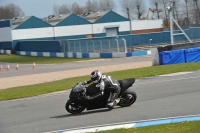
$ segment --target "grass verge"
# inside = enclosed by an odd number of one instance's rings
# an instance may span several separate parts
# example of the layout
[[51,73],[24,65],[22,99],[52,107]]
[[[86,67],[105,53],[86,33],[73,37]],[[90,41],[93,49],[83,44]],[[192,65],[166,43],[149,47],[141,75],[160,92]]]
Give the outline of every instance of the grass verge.
[[192,121],[190,122],[185,122],[177,123],[167,124],[159,125],[144,127],[128,129],[120,129],[107,131],[95,132],[98,133],[200,133],[200,121]]
[[50,64],[63,63],[67,63],[77,61],[91,60],[93,59],[85,58],[66,58],[50,57],[41,57],[27,56],[19,55],[15,55],[11,54],[13,55],[0,54],[0,62],[16,63],[23,64],[33,64],[31,63],[36,62],[38,64]]
[[[11,88],[3,90],[0,90],[0,101],[13,99],[29,97],[44,94],[59,91],[65,90],[66,88],[70,88],[74,86],[77,83],[82,81],[87,80],[90,78],[88,73],[88,76],[84,76],[80,77],[70,78],[57,81],[39,84],[34,85],[26,86]],[[110,75],[119,80],[122,79],[134,77],[135,78],[139,78],[153,76],[159,75],[172,73],[179,72],[188,71],[199,70],[200,68],[200,62],[196,62],[198,63],[190,63],[173,65],[157,66],[142,68],[127,70],[113,72],[105,73],[109,75]]]

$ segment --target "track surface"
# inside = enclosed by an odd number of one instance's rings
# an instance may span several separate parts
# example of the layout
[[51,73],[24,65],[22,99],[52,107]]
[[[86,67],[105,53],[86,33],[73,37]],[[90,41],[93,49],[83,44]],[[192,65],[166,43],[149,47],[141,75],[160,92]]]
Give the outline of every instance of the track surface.
[[29,98],[9,101],[0,102],[0,133],[33,133],[46,132],[67,129],[81,127],[115,123],[133,121],[152,119],[168,117],[172,117],[190,115],[195,115],[200,113],[200,105],[199,101],[200,91],[200,71],[197,71],[187,74],[172,76],[164,76],[152,77],[136,80],[136,82],[131,89],[134,89],[138,96],[138,98],[135,104],[129,107],[125,108],[121,108],[117,107],[111,111],[107,111],[106,109],[102,109],[93,111],[85,111],[78,115],[72,115],[65,111],[64,107],[69,95],[69,91],[61,92],[52,94]]
[[123,58],[109,59],[105,59],[105,61],[101,61],[95,60],[97,61],[91,61],[77,62],[60,64],[46,65],[38,65],[36,61],[36,69],[31,69],[33,68],[33,64],[19,64],[20,70],[18,71],[15,70],[16,66],[16,64],[9,64],[11,69],[10,71],[6,71],[7,65],[7,63],[0,63],[1,64],[3,65],[4,71],[0,71],[0,78],[16,76],[27,75],[34,74],[38,74],[52,72],[67,70],[70,70],[83,68],[105,66],[122,64],[142,62],[149,61],[151,61],[151,57],[149,56],[144,56],[140,57],[131,57]]

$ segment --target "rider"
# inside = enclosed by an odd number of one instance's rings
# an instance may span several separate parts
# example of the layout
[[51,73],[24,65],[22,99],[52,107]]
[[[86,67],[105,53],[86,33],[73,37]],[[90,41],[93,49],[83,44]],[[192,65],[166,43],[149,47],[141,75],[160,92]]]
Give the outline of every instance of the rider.
[[82,83],[83,85],[90,84],[92,82],[96,84],[99,84],[100,86],[100,91],[94,95],[92,96],[87,96],[85,97],[89,100],[103,95],[104,94],[104,90],[107,89],[110,93],[110,95],[107,102],[107,107],[111,109],[118,103],[119,103],[120,100],[117,98],[120,92],[121,88],[119,82],[110,76],[102,74],[101,73],[100,71],[96,70],[91,73],[91,80],[85,81]]

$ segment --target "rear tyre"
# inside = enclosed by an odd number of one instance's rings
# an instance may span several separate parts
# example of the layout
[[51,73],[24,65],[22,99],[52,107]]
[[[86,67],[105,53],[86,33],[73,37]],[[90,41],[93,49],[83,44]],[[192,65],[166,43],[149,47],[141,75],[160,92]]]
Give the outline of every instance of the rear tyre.
[[85,106],[79,103],[74,102],[69,100],[69,102],[68,100],[65,106],[65,108],[69,113],[73,114],[77,114],[80,113],[85,110]]
[[119,97],[120,98],[120,102],[117,104],[122,107],[126,107],[130,106],[136,101],[137,97],[136,93],[132,90],[126,90],[126,91],[122,93]]

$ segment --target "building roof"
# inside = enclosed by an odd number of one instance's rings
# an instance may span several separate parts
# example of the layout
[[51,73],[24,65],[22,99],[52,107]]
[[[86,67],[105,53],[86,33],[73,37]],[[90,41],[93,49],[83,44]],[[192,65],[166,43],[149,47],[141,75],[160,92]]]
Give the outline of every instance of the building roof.
[[98,19],[100,18],[109,12],[110,11],[103,11],[101,12],[93,12],[85,13],[82,17],[87,20],[93,23],[94,22]]
[[54,26],[56,25],[61,21],[66,18],[70,15],[72,14],[70,13],[71,14],[67,14],[53,15],[49,15],[49,16],[42,19],[44,21]]
[[28,16],[24,17],[19,17],[12,19],[12,29],[16,28],[18,26],[30,18],[32,16]]

